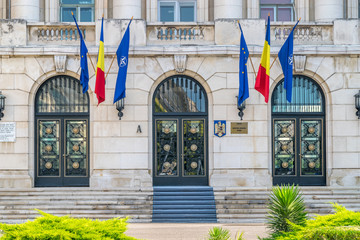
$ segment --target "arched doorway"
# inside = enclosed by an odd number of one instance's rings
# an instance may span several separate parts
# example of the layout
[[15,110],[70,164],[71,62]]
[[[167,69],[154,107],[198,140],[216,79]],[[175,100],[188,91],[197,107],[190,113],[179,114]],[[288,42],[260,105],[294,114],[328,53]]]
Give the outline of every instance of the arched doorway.
[[50,186],[89,186],[89,97],[87,93],[83,94],[81,85],[78,80],[70,76],[60,75],[51,78],[41,85],[36,94],[35,101],[35,186],[39,187]]
[[154,92],[153,101],[153,171],[153,182],[154,186],[169,185],[208,185],[208,102],[206,93],[203,87],[193,78],[183,75],[176,75],[168,78],[161,82]]
[[292,103],[286,101],[286,92],[284,89],[284,80],[281,80],[276,86],[272,95],[272,146],[273,178],[273,184],[296,184],[304,186],[317,186],[326,185],[325,167],[326,163],[325,148],[325,100],[324,95],[320,87],[316,82],[309,78],[304,76],[297,75],[293,77]]

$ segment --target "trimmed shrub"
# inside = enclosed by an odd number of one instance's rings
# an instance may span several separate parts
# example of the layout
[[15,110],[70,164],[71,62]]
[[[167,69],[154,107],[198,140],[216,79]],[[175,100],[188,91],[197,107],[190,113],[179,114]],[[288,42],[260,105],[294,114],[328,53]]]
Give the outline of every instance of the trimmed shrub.
[[305,239],[314,240],[360,240],[360,212],[355,212],[348,210],[344,207],[337,204],[333,204],[335,212],[336,213],[322,216],[318,215],[312,220],[307,220],[304,226],[289,223],[291,227],[292,232],[284,232],[273,234],[268,238],[264,238],[263,240],[301,240]]
[[39,210],[37,210],[42,216],[37,218],[33,221],[29,221],[22,224],[6,224],[0,223],[0,228],[4,234],[1,238],[3,240],[10,240],[15,239],[20,240],[24,239],[31,240],[74,240],[72,239],[81,240],[136,240],[135,238],[127,236],[123,233],[126,231],[127,219],[120,219],[116,218],[104,221],[72,218],[68,216],[60,217],[45,213]]
[[270,195],[270,201],[268,207],[269,209],[267,217],[267,223],[269,228],[275,233],[282,232],[286,232],[290,231],[290,226],[289,222],[294,223],[298,225],[302,225],[305,223],[306,219],[305,205],[304,200],[298,186],[290,185],[283,185],[279,186],[273,187],[272,191]]

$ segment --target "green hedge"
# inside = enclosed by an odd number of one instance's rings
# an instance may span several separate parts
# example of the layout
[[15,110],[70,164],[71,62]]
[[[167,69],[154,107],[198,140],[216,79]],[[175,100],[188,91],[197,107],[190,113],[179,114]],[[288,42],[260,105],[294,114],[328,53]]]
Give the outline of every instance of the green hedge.
[[136,240],[135,238],[127,236],[123,233],[126,231],[126,219],[119,219],[117,218],[104,221],[72,218],[68,216],[58,217],[38,210],[42,216],[32,221],[21,224],[6,224],[0,223],[0,228],[2,231],[3,235],[0,239],[3,240],[10,240],[14,239],[19,240],[74,240],[72,239],[81,240],[132,240]]
[[283,232],[279,234],[273,234],[271,237],[263,239],[290,240],[356,240],[360,240],[360,212],[355,212],[348,210],[344,207],[337,204],[333,204],[336,213],[322,216],[318,215],[312,220],[307,220],[304,226],[297,225],[290,222],[289,223],[291,226],[291,232]]

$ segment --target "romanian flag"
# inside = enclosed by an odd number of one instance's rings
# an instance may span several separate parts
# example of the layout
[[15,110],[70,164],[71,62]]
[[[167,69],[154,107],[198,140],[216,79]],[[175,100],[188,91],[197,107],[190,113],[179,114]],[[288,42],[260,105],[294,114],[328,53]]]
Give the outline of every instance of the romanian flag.
[[102,19],[101,31],[100,38],[100,42],[98,56],[96,72],[95,95],[96,93],[98,100],[98,105],[105,100],[105,77],[104,58],[104,47],[103,28],[103,17]]
[[261,60],[255,84],[255,89],[261,93],[265,98],[265,102],[267,103],[268,102],[269,94],[269,86],[270,66],[270,16],[268,16],[268,20],[266,34],[264,46],[261,58]]

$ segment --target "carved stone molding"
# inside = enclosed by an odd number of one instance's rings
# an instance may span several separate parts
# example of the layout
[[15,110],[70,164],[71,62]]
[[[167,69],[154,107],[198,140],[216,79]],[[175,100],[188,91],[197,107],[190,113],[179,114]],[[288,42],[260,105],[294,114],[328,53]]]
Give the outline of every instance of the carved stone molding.
[[306,56],[300,55],[294,55],[295,72],[300,73],[304,72],[305,68],[306,60]]
[[186,67],[187,59],[187,55],[174,55],[174,64],[176,72],[181,73],[183,73],[185,71]]
[[55,54],[54,59],[55,64],[56,72],[60,73],[64,73],[66,70],[66,64],[67,56],[65,55],[56,55]]

